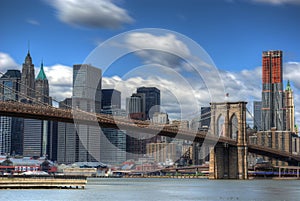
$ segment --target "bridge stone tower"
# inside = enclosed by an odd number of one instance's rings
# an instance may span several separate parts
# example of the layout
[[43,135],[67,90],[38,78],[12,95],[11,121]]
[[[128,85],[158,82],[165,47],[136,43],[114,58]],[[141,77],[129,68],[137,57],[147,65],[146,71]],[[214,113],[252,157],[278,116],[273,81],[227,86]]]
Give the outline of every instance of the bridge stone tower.
[[223,139],[227,139],[232,141],[232,143],[218,143],[212,148],[210,154],[210,165],[209,169],[210,173],[209,178],[212,179],[248,179],[248,166],[247,159],[248,151],[247,146],[246,123],[246,106],[247,102],[226,102],[224,103],[211,103],[211,122],[210,131],[211,135],[218,136]]

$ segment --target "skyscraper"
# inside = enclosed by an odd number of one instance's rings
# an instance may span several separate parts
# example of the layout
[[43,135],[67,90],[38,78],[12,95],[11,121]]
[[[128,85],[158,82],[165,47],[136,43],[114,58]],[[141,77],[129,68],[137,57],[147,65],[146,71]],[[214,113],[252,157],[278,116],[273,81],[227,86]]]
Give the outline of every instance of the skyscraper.
[[282,51],[277,50],[275,51],[264,51],[262,55],[262,130],[265,131],[270,130],[273,126],[278,130],[285,130],[285,121],[284,119],[285,113],[283,97],[282,69]]
[[[14,117],[0,116],[0,153],[22,154],[22,138],[21,127],[22,119]],[[20,86],[21,74],[19,70],[8,70],[0,79],[0,91],[1,101],[18,101],[19,97],[18,93],[20,90]]]
[[[23,156],[43,156],[49,154],[47,151],[49,135],[52,135],[51,130],[52,132],[52,122],[42,120],[32,119],[24,119],[23,152]],[[34,98],[34,104],[45,104],[50,105],[49,90],[49,86],[48,81],[43,68],[43,62],[41,65],[39,73],[35,80],[33,87],[33,93],[31,93],[32,89],[31,81],[26,80],[22,84],[21,88],[26,88],[29,97]],[[32,72],[33,64],[30,55],[27,55],[25,61],[25,65],[23,65],[22,78],[26,77],[31,79],[31,76],[34,75],[34,68]],[[29,85],[23,87],[24,83]]]
[[141,93],[133,93],[132,96],[126,99],[126,110],[128,113],[130,118],[135,119],[141,120],[145,120],[146,118],[146,113],[145,104],[146,106],[145,98],[145,94]]
[[72,100],[73,102],[73,106],[77,107],[85,111],[99,113],[101,112],[101,86],[102,74],[101,69],[92,66],[87,64],[76,64],[78,65],[73,65],[73,95]]
[[294,107],[293,92],[290,85],[290,82],[288,81],[285,91],[285,97],[286,115],[286,130],[288,131],[295,132],[295,118]]
[[20,88],[21,94],[22,95],[21,100],[22,102],[26,101],[28,102],[32,102],[32,99],[30,99],[35,97],[35,78],[34,65],[32,62],[32,58],[31,58],[29,50],[28,49],[27,57],[26,55],[25,61],[22,66],[21,83],[22,83]]
[[210,127],[211,115],[211,108],[209,107],[201,107],[201,111],[200,124],[200,128],[203,129],[208,129]]
[[52,105],[49,98],[49,85],[48,80],[45,74],[43,66],[43,62],[42,61],[39,73],[35,81],[35,97],[37,102],[39,103],[43,103]]
[[[118,129],[112,128],[102,128],[101,140],[100,150],[100,154],[101,162],[108,164],[120,164],[126,160],[126,132]],[[105,114],[109,114],[115,116],[126,116],[126,112],[121,109],[121,92],[117,90],[113,89],[102,89],[102,96],[101,107],[102,111],[101,112]]]
[[18,70],[8,70],[0,79],[0,91],[1,99],[2,101],[6,101],[10,100],[17,101],[19,100],[19,94],[18,94],[20,90],[21,72]]
[[[74,123],[68,123],[58,122],[58,127],[57,148],[57,162],[59,163],[63,163],[70,164],[78,161],[78,146],[79,140]],[[66,109],[70,109],[72,106],[72,98],[66,98],[65,100],[60,102],[59,104],[59,108]]]
[[[101,69],[92,66],[87,64],[80,64],[76,65],[73,65],[73,89],[72,106],[79,109],[85,111],[90,112],[101,113],[101,84],[102,76]],[[100,135],[101,131],[97,122],[95,122],[95,125],[76,125],[76,130],[78,134],[79,139],[78,144],[78,162],[87,161],[100,161]]]
[[260,101],[254,101],[253,104],[254,120],[253,124],[255,128],[259,131],[263,129],[261,129],[262,120],[261,122],[262,110],[262,102]]
[[121,92],[115,89],[102,89],[101,104],[101,109],[113,108],[117,108],[120,109],[121,107]]
[[137,89],[137,93],[144,94],[145,94],[145,105],[146,119],[152,119],[153,114],[156,112],[160,112],[160,90],[155,87],[140,87]]

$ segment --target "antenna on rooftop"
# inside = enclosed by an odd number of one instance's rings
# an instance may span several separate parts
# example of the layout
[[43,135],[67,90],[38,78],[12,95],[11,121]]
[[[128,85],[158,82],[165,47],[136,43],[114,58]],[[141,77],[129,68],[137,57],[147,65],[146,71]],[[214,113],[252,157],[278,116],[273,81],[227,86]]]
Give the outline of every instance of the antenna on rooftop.
[[28,54],[30,51],[30,40],[28,40]]

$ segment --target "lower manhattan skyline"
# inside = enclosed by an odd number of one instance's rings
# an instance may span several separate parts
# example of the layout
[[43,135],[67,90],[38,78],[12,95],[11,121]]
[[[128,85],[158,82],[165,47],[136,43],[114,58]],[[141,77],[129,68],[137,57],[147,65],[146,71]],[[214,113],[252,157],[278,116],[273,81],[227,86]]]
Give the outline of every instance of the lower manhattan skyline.
[[300,47],[300,0],[141,0],[1,0],[0,7],[0,179],[1,200],[15,201],[28,200],[82,201],[109,200],[140,201],[167,200],[299,200],[300,158]]

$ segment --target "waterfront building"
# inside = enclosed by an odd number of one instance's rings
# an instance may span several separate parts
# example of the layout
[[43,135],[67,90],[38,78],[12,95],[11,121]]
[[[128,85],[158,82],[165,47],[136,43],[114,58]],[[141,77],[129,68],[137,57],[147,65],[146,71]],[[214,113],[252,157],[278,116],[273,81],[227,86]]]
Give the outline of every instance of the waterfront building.
[[285,109],[283,97],[282,68],[282,51],[278,50],[274,51],[264,51],[262,55],[262,130],[267,131],[271,129],[271,128],[275,128],[282,131],[285,130]]
[[[10,117],[4,116],[0,116],[0,153],[22,154],[22,134],[21,130],[22,124],[22,118]],[[0,96],[1,101],[19,101],[19,96],[18,94],[20,91],[21,72],[18,70],[8,70],[0,79]]]
[[262,128],[261,124],[262,120],[261,122],[262,110],[262,102],[260,101],[254,101],[253,104],[253,109],[254,117],[253,122],[254,120],[253,124],[255,129],[259,131],[263,129],[260,128]]
[[175,162],[177,158],[176,155],[176,144],[174,143],[168,143],[162,142],[164,143],[148,143],[146,146],[146,152],[148,157],[153,157],[156,163],[166,163],[166,161],[170,160],[174,162]]
[[161,105],[160,96],[160,90],[155,87],[141,87],[137,88],[137,93],[140,94],[145,94],[145,112],[146,116],[145,118],[149,120],[152,119],[153,114],[156,112],[160,112],[160,103]]
[[[279,131],[274,128],[273,128],[269,131],[259,131],[253,135],[249,137],[249,143],[251,144],[255,144],[280,151],[284,151],[290,153],[292,153],[295,148],[293,143],[293,139],[295,135],[289,131]],[[266,157],[264,157],[263,156],[264,160],[272,161],[273,165],[287,165],[287,162],[280,161],[279,159],[270,158]],[[262,157],[258,155],[258,156],[255,157]]]

